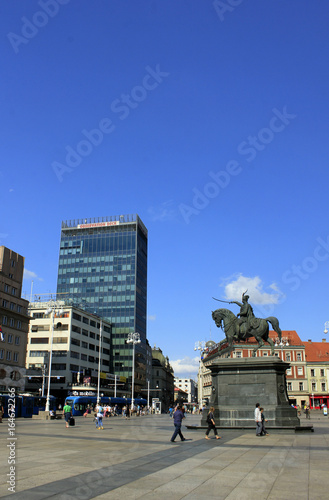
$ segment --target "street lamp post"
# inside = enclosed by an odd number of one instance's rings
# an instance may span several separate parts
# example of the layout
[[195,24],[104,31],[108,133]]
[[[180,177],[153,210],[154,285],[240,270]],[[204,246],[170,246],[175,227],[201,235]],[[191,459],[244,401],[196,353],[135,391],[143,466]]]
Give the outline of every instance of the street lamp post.
[[[51,341],[49,358],[48,377],[47,395],[46,400],[45,411],[49,412],[50,408],[50,386],[51,380],[52,358],[53,344],[54,328],[54,324],[56,309],[57,308],[59,304],[55,301],[51,301],[48,305],[49,305],[48,309],[46,310],[46,314],[50,314],[51,312]],[[60,308],[59,314],[63,313],[62,305]]]
[[147,407],[149,411],[150,403],[150,382],[148,379],[147,384]]
[[100,320],[100,324],[99,343],[99,351],[98,370],[98,374],[97,393],[97,405],[99,405],[100,401],[100,393],[99,395],[100,389],[100,379],[101,361],[101,351],[102,333],[102,320]]
[[281,349],[281,359],[283,362],[283,347],[285,347],[289,346],[289,342],[288,339],[284,338],[280,339],[276,339],[275,343],[275,347],[280,347]]
[[199,399],[199,405],[200,409],[202,407],[203,397],[203,383],[202,362],[202,356],[203,352],[205,349],[205,342],[203,341],[199,341],[195,343],[194,351],[200,350],[199,372],[198,377],[198,383],[199,389],[198,393]]
[[133,410],[134,406],[134,386],[135,366],[135,345],[141,342],[140,338],[140,334],[135,332],[136,333],[130,333],[128,334],[128,338],[126,342],[129,344],[133,344],[133,349],[132,370],[132,389],[131,406],[131,410]]

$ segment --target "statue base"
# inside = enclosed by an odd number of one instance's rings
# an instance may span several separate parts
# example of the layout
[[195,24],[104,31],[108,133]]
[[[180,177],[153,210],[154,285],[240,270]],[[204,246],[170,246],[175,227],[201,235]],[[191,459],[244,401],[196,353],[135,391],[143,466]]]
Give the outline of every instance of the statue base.
[[[297,415],[297,410],[290,405],[286,387],[285,371],[291,365],[276,357],[271,357],[256,358],[233,358],[218,359],[207,367],[212,371],[212,393],[209,404],[215,408],[214,414],[217,427],[245,428],[256,427],[254,416],[255,407],[258,402],[264,409],[264,414],[267,421],[266,428],[295,428],[300,426],[300,421]],[[201,421],[201,426],[207,426],[206,419],[208,411],[204,409]]]

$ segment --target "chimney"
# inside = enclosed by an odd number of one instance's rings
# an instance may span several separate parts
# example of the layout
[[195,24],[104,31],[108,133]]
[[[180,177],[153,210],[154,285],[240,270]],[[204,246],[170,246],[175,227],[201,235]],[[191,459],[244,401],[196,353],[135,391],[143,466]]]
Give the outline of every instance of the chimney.
[[313,341],[310,339],[308,339],[308,342],[311,343]]
[[322,338],[322,342],[326,342],[326,341],[325,337],[323,340]]

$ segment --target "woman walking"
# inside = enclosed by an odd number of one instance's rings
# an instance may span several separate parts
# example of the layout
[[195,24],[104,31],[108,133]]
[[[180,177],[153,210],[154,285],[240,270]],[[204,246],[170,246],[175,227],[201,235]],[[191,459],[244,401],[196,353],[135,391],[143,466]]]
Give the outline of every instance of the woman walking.
[[211,430],[212,430],[213,428],[216,439],[222,439],[220,438],[222,437],[218,436],[215,422],[214,417],[214,407],[210,407],[210,410],[207,416],[207,420],[208,428],[206,432],[205,439],[211,439],[208,437]]

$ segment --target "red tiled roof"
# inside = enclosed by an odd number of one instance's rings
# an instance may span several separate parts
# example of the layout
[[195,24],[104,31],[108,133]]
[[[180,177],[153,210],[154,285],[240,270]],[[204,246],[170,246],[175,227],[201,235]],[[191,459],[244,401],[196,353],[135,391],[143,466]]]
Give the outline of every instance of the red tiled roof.
[[[304,347],[305,343],[300,338],[296,331],[292,330],[283,330],[282,333],[282,338],[286,342],[287,340],[290,346],[297,346]],[[235,342],[235,345],[246,346],[251,346],[259,344],[253,336],[246,341]],[[270,331],[268,336],[275,342],[278,338],[278,334],[274,331]],[[215,348],[206,353],[205,352],[205,357],[213,355],[218,352],[218,345]],[[263,348],[266,347],[270,347],[269,344],[265,343]],[[227,346],[227,345],[223,345],[223,348]]]
[[309,362],[329,361],[329,343],[327,342],[313,342],[309,341],[304,343],[305,347],[306,360]]

